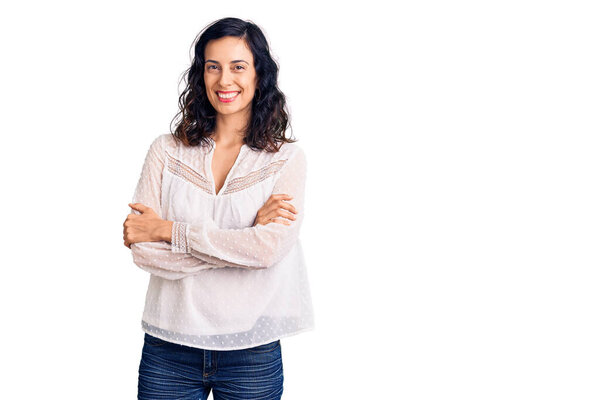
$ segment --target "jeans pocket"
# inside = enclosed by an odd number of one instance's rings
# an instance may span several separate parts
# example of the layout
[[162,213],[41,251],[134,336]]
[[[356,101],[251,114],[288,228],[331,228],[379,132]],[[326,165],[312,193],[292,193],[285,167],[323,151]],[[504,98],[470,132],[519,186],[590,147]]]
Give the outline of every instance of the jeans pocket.
[[144,342],[150,346],[156,347],[157,346],[162,346],[169,343],[157,337],[145,333],[144,340]]
[[262,345],[256,346],[257,347],[248,348],[247,351],[253,353],[266,353],[271,352],[279,348],[280,346],[280,340],[276,340],[276,341]]

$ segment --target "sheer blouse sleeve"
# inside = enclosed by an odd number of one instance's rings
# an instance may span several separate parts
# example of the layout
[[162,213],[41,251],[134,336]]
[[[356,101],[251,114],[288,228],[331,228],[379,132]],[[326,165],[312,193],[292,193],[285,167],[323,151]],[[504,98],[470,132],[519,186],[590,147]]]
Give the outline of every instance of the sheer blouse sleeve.
[[[142,269],[150,273],[168,279],[180,279],[186,276],[195,274],[205,269],[215,268],[216,266],[187,254],[178,254],[171,252],[171,245],[167,242],[162,241],[158,242],[141,242],[130,244],[134,263]],[[161,201],[162,173],[164,164],[165,146],[165,135],[161,135],[153,141],[146,155],[140,176],[131,203],[141,203],[153,209],[163,219]],[[140,215],[140,212],[132,209],[131,213]]]
[[[173,223],[171,243],[163,241],[133,243],[131,247],[134,263],[146,271],[167,279],[180,279],[206,269],[224,267],[234,267],[250,269],[268,268],[282,259],[292,248],[297,241],[304,214],[304,193],[306,174],[306,159],[303,151],[300,147],[296,147],[280,171],[274,186],[273,194],[284,193],[294,197],[289,202],[297,209],[296,220],[291,221],[290,225],[272,223],[239,229],[221,229],[211,219],[195,224],[179,221]],[[164,162],[164,135],[155,140],[148,151],[132,202],[141,203],[150,207],[162,218],[160,201],[161,196],[162,173]],[[140,214],[135,209],[131,211]]]
[[306,176],[306,159],[303,150],[299,147],[295,147],[294,151],[286,161],[279,173],[273,189],[272,194],[287,194],[294,198],[288,202],[294,206],[297,212],[295,220],[290,220],[290,225],[271,223],[238,229],[221,229],[211,219],[200,224],[191,224],[176,221],[173,225],[172,245],[171,252],[177,254],[190,254],[214,265],[258,269],[267,268],[277,263],[291,250],[298,240],[300,228],[304,217],[304,195]]

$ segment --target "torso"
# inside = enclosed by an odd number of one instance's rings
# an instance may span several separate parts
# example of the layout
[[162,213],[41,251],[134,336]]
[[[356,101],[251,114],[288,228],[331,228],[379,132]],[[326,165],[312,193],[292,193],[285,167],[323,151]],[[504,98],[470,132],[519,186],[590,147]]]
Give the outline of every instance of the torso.
[[219,193],[225,182],[228,173],[235,162],[241,149],[241,146],[230,149],[215,147],[211,165],[213,178],[215,183],[216,194]]

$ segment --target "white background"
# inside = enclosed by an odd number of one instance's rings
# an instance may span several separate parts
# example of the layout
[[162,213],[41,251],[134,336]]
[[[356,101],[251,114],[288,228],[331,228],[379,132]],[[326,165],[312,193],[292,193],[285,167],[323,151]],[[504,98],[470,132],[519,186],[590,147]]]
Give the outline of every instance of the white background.
[[316,330],[282,340],[285,382],[284,399],[599,399],[600,350],[598,246],[599,234],[599,14],[591,1],[424,1],[399,3],[395,10],[384,2],[210,2],[24,1],[0,6],[1,96],[2,249],[0,298],[2,320],[1,399],[134,399],[137,392],[137,371],[143,340],[140,324],[148,274],[136,267],[122,241],[122,226],[150,142],[167,131],[177,110],[178,80],[190,62],[189,49],[197,33],[210,22],[229,15],[252,20],[265,31],[280,66],[280,86],[289,101],[294,135],[308,156],[307,206],[302,233],[316,316]]

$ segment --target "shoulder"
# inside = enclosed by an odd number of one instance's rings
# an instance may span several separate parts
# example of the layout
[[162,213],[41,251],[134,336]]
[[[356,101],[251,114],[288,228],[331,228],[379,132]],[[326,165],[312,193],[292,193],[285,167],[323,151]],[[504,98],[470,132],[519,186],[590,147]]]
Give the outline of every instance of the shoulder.
[[306,156],[304,151],[302,147],[296,143],[290,143],[284,142],[280,148],[279,152],[275,153],[276,154],[275,159],[283,161],[282,170],[302,170],[306,169]]
[[301,146],[296,143],[286,143],[290,149],[289,154],[288,160],[294,162],[292,163],[298,167],[306,168],[307,158],[306,160],[306,155],[304,150]]
[[259,165],[266,166],[272,164],[284,165],[290,160],[299,156],[303,158],[304,152],[302,148],[298,144],[294,143],[282,142],[284,143],[279,144],[279,151],[272,151],[252,149],[248,151],[251,155],[254,165]]
[[276,158],[285,160],[300,159],[304,160],[306,159],[304,150],[299,144],[295,143],[290,143],[284,142],[280,148],[279,152],[275,153],[277,154]]
[[168,152],[173,153],[178,146],[182,146],[179,140],[175,138],[171,133],[167,133],[165,134],[161,134],[154,138],[150,145],[150,150],[154,152],[155,154],[163,156]]
[[156,144],[167,150],[173,149],[178,146],[182,145],[179,140],[175,138],[172,134],[168,133],[164,133],[166,134],[162,134],[155,138],[153,144]]
[[249,171],[253,174],[259,173],[256,171],[262,171],[261,174],[281,174],[285,171],[296,170],[305,168],[305,161],[304,150],[296,143],[283,142],[279,144],[279,151],[274,151],[258,150],[252,149],[247,153],[242,164],[241,164],[245,173]]

